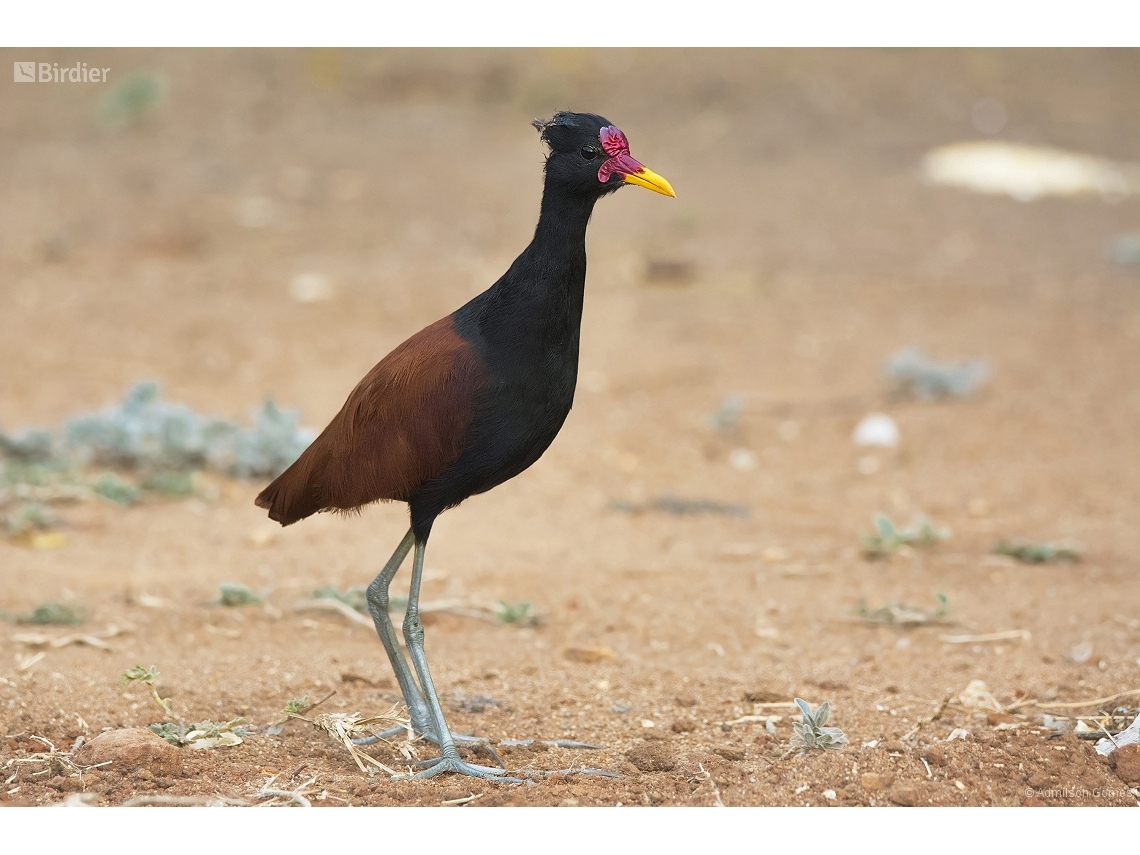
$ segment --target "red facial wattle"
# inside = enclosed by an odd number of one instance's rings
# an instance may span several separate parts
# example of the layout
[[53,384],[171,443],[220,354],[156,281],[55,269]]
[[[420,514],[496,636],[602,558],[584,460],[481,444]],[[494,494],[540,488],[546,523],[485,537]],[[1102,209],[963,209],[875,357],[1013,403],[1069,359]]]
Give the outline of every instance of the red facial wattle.
[[602,127],[599,135],[602,148],[609,157],[599,168],[598,181],[606,184],[614,173],[621,175],[625,182],[639,185],[671,197],[676,195],[668,181],[650,170],[631,156],[627,139],[621,130],[613,126]]

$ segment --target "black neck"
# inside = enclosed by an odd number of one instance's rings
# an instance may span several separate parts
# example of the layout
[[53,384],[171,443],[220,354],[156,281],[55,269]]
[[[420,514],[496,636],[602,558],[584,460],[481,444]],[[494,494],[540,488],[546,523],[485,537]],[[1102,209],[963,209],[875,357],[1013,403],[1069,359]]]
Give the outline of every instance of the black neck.
[[[597,196],[570,192],[554,183],[548,175],[545,185],[537,227],[532,241],[492,290],[498,300],[529,305],[541,327],[544,320],[557,323],[557,315],[565,316],[575,327],[581,314],[586,267],[585,233]],[[547,304],[547,311],[539,311],[535,303]]]
[[583,308],[586,267],[585,233],[597,196],[568,193],[547,177],[535,237],[497,283],[458,312],[456,318],[458,328],[473,341],[479,341],[483,356],[502,373],[533,370],[533,366],[547,361],[551,346],[565,350],[564,359],[572,372],[576,369],[580,325]]
[[584,253],[585,233],[597,196],[566,192],[563,188],[553,186],[549,176],[545,183],[539,218],[534,239],[528,251],[538,251],[546,255],[559,256],[568,253]]

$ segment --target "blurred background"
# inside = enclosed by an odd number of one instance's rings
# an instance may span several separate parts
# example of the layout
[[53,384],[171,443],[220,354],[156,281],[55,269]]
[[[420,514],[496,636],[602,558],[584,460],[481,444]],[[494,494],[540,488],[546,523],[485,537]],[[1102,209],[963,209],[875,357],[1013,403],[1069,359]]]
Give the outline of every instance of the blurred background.
[[[923,348],[934,359],[987,359],[1006,419],[976,440],[994,451],[1006,432],[1016,439],[1003,452],[1064,470],[1077,443],[1135,450],[1140,89],[1135,84],[1140,53],[1118,50],[162,50],[38,51],[37,62],[110,68],[108,83],[5,83],[0,117],[0,424],[10,431],[27,424],[48,425],[118,399],[132,383],[153,378],[168,397],[209,413],[241,418],[267,395],[318,429],[341,403],[352,383],[394,344],[492,283],[530,238],[539,200],[543,154],[528,121],[566,107],[600,112],[626,130],[635,154],[679,188],[677,201],[622,196],[599,207],[588,238],[591,262],[582,385],[620,397],[631,426],[662,411],[716,411],[724,397],[741,394],[754,414],[767,406],[833,407],[846,396],[882,391],[883,362],[901,347]],[[923,160],[940,146],[976,140],[1061,149],[1103,160],[1053,170],[1117,167],[1124,184],[1106,191],[1096,175],[1059,193],[1018,186],[1051,166],[1024,166],[1004,193],[1000,177],[986,192],[937,186]],[[1115,459],[1084,465],[1065,484],[1089,501],[1122,509],[1136,498]],[[966,453],[961,445],[942,447],[939,458]]]

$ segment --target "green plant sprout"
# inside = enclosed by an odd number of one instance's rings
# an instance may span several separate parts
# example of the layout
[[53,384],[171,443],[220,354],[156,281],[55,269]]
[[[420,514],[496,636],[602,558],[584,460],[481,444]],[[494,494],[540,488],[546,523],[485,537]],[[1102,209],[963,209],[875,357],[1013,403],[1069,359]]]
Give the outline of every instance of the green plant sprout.
[[122,674],[121,685],[124,690],[134,683],[139,682],[147,685],[155,701],[168,715],[172,714],[169,704],[169,699],[163,699],[159,694],[153,682],[158,675],[157,667],[153,665],[147,670],[141,666],[137,665]]
[[255,604],[263,602],[263,597],[254,593],[251,589],[244,585],[229,583],[221,583],[218,589],[219,593],[218,602],[224,606],[235,606]]
[[310,701],[307,695],[298,699],[290,699],[282,710],[282,714],[286,717],[300,713],[310,705]]
[[809,750],[838,750],[850,742],[842,730],[836,727],[825,726],[830,714],[830,703],[824,700],[813,714],[810,703],[797,697],[793,700],[802,713],[802,722],[793,722],[793,735],[791,739],[791,750],[798,751],[798,756],[804,756]]
[[1015,541],[1009,542],[1002,540],[993,547],[994,554],[1006,555],[1024,563],[1036,564],[1049,562],[1055,560],[1070,562],[1080,561],[1084,551],[1084,547],[1074,541],[1062,541],[1055,544],[1047,543],[1036,543],[1024,541]]
[[532,624],[536,617],[533,613],[533,605],[529,602],[520,602],[514,603],[501,599],[495,611],[496,618],[503,624],[512,624],[521,622],[526,625]]
[[925,547],[931,546],[950,537],[952,533],[948,527],[939,527],[925,515],[919,514],[914,517],[910,527],[906,529],[899,529],[890,518],[882,514],[876,514],[874,518],[875,530],[874,534],[860,534],[864,555],[868,557],[886,557],[898,550],[902,545]]

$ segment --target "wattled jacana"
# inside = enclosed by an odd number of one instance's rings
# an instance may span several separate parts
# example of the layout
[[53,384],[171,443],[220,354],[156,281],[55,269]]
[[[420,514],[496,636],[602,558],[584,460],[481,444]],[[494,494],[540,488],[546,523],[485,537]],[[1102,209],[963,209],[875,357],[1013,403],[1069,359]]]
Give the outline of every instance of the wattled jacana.
[[[369,609],[400,686],[414,730],[438,743],[442,753],[415,777],[429,777],[446,770],[479,777],[499,777],[503,771],[465,763],[458,755],[427,666],[418,603],[425,548],[435,518],[444,511],[517,475],[536,461],[553,441],[570,411],[575,391],[586,266],[585,231],[596,201],[629,183],[675,197],[671,184],[632,158],[625,135],[598,114],[562,112],[535,126],[549,147],[540,215],[533,240],[496,283],[451,315],[428,326],[392,351],[355,387],[340,412],[299,458],[255,499],[271,518],[286,526],[320,511],[350,511],[382,499],[408,502],[412,527],[367,591]],[[403,632],[416,677],[408,667],[388,614],[390,582],[414,543],[416,549]]]

